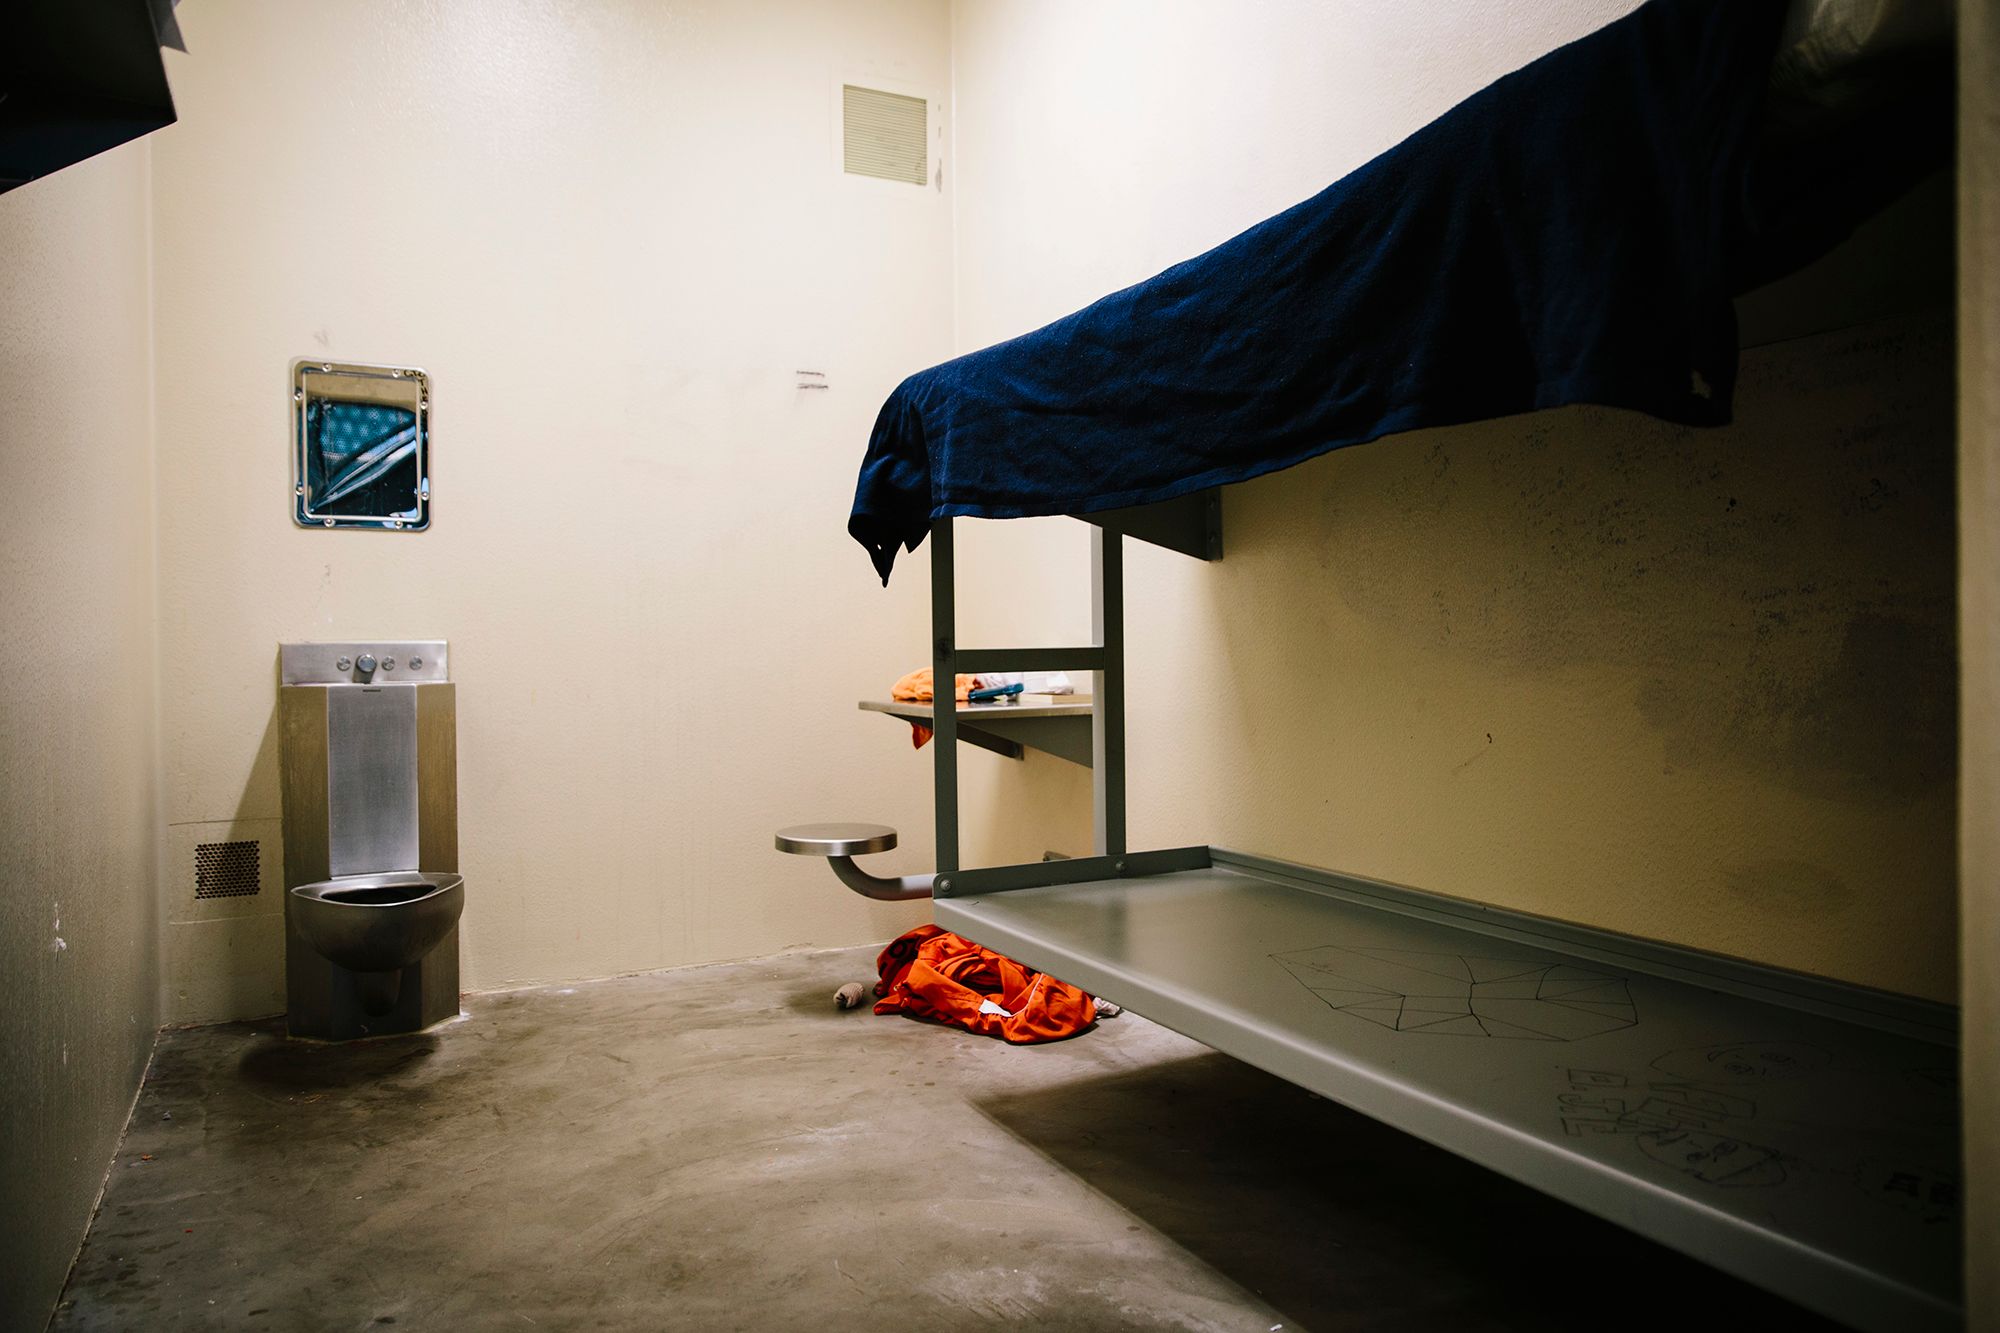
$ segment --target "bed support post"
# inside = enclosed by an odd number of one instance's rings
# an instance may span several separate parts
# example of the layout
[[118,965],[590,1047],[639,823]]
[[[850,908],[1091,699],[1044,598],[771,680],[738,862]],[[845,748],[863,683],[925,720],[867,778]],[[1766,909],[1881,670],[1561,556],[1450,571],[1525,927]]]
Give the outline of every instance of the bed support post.
[[941,874],[959,870],[958,772],[956,699],[957,649],[955,638],[955,563],[952,518],[946,517],[933,520],[930,536],[933,696],[932,710],[936,871]]
[[[1093,851],[1099,855],[1121,856],[1127,851],[1123,562],[1122,535],[1093,525],[1090,531],[1092,572],[1093,742]],[[959,656],[955,633],[955,551],[952,518],[934,519],[930,534],[932,636],[935,840],[937,873],[943,874],[960,869],[957,737],[955,686]]]
[[1090,528],[1092,571],[1092,638],[1102,654],[1102,666],[1093,672],[1092,767],[1094,852],[1099,855],[1123,855],[1127,849],[1126,797],[1124,619],[1122,537],[1119,532],[1094,525]]
[[[933,701],[932,709],[935,836],[935,874],[894,878],[872,876],[855,865],[852,856],[890,850],[898,844],[895,829],[871,824],[809,824],[779,830],[774,841],[778,852],[826,857],[842,882],[865,898],[893,901],[1079,882],[1091,879],[1157,874],[1210,866],[1209,848],[1203,846],[1128,852],[1125,726],[1126,703],[1122,535],[1115,531],[1092,527],[1092,643],[1087,647],[959,650],[955,633],[955,551],[952,519],[934,520],[930,530]],[[971,670],[1056,670],[1089,674],[1093,684],[1092,724],[1094,855],[961,872],[955,679],[962,665]]]

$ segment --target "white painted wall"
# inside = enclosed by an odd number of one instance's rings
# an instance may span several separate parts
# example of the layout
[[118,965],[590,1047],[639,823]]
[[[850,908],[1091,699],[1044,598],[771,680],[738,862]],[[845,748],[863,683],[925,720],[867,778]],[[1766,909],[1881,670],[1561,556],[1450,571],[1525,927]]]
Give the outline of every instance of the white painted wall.
[[[279,808],[274,655],[281,639],[446,636],[458,685],[464,975],[468,990],[886,938],[921,917],[921,908],[872,905],[841,889],[822,865],[772,851],[775,825],[845,817],[899,824],[909,841],[885,871],[929,861],[928,770],[890,723],[854,709],[928,654],[922,572],[883,592],[843,530],[858,451],[880,403],[902,374],[950,354],[950,192],[842,176],[834,162],[834,85],[843,76],[948,93],[949,11],[937,0],[766,0],[732,5],[374,0],[301,5],[205,0],[182,10],[191,56],[170,61],[182,122],[155,138],[167,841],[167,1013],[189,1021],[281,1009],[282,943],[275,893],[199,913],[179,872],[197,840],[257,836],[276,880]],[[435,378],[435,526],[419,535],[299,530],[288,516],[287,362],[300,354],[424,365]],[[826,371],[829,392],[795,389],[798,369]]]
[[[1946,321],[1917,319],[1749,354],[1734,428],[1698,433],[1611,411],[1575,409],[1410,436],[1341,453],[1231,491],[1225,505],[1225,561],[1210,567],[1142,547],[1128,560],[1134,845],[1208,841],[1938,998],[1955,996],[1954,737],[1951,343]],[[1372,0],[1221,6],[1184,0],[957,2],[954,16],[959,350],[1015,335],[1191,255],[1316,191],[1501,74],[1629,10],[1628,2],[1416,6]],[[1073,638],[1086,625],[1088,564],[1080,523],[964,524],[965,641]],[[1066,841],[1086,841],[1087,780],[1068,778]],[[1016,804],[1004,783],[968,783],[978,805],[1004,819]]]
[[0,1027],[0,1331],[41,1330],[56,1300],[127,1117],[157,1029],[155,610],[146,145],[126,146],[0,196],[0,682]]

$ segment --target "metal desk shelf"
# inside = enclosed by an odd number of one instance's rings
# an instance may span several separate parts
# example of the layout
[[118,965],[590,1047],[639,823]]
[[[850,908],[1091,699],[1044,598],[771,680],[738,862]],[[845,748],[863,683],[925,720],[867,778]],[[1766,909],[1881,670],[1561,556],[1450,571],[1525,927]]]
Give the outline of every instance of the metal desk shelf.
[[[1085,767],[1092,766],[1092,703],[1088,700],[1050,704],[960,704],[956,710],[958,739],[1013,759],[1022,759],[1024,747],[1041,750]],[[930,725],[934,720],[932,703],[863,700],[858,708]]]

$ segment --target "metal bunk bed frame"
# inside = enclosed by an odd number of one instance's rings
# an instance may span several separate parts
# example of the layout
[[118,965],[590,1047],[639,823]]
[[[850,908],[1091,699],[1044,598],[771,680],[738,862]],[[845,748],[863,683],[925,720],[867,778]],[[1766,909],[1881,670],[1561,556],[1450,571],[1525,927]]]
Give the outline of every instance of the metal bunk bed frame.
[[953,520],[930,527],[933,678],[941,693],[959,672],[1056,670],[1092,673],[1094,855],[999,867],[960,866],[957,709],[933,707],[936,874],[883,880],[855,868],[850,855],[894,847],[894,830],[874,826],[808,825],[779,834],[779,850],[828,856],[845,884],[875,899],[933,898],[935,923],[1114,1001],[1215,1048],[1857,1328],[1944,1331],[1961,1323],[1956,1229],[1956,1011],[1952,1007],[1408,888],[1205,846],[1132,851],[1128,845],[1123,536],[1130,535],[1202,560],[1221,558],[1219,493],[1211,491],[1158,505],[1091,515],[1093,643],[1073,647],[961,648],[957,640]]
[[[1133,853],[1127,848],[1123,570],[1124,517],[1145,511],[1114,511],[1094,522],[1091,531],[1092,642],[1089,646],[1028,648],[960,648],[956,641],[955,547],[952,518],[933,521],[930,536],[933,681],[950,683],[959,672],[1024,671],[1087,671],[1093,676],[1092,711],[1093,856],[968,871],[960,867],[956,709],[934,708],[933,730],[938,743],[934,763],[936,898],[1205,867],[1209,862],[1205,846]],[[1220,558],[1219,495],[1211,491],[1154,520],[1145,539],[1203,559]]]

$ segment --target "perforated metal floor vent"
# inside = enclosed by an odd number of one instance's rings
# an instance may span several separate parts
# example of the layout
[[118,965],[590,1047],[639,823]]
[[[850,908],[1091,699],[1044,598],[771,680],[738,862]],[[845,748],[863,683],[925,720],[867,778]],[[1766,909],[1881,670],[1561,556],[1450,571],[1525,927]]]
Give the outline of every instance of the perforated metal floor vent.
[[196,899],[250,896],[260,892],[260,864],[259,843],[252,840],[196,844],[195,852]]
[[849,173],[920,185],[928,181],[927,104],[925,99],[848,84],[843,85],[844,170]]

